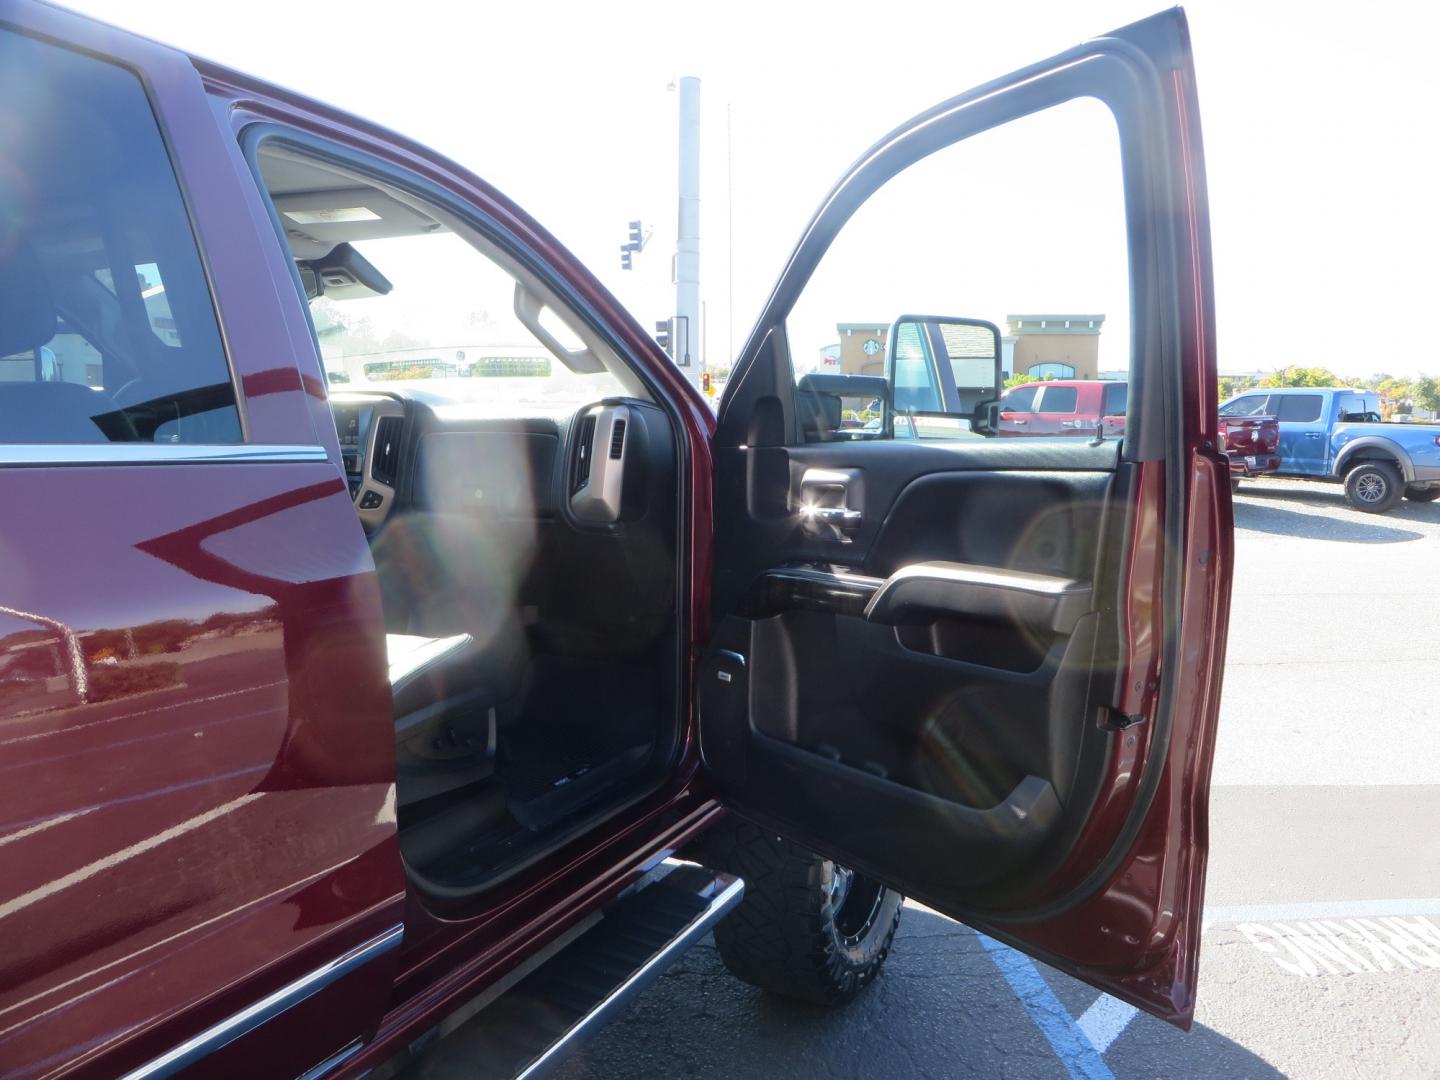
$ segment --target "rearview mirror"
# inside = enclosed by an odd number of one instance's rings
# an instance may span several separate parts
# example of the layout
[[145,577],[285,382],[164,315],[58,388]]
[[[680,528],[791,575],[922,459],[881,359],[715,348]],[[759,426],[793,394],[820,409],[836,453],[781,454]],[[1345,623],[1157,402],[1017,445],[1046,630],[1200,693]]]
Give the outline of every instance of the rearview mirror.
[[1003,390],[1001,333],[996,325],[986,320],[957,316],[902,315],[893,323],[888,337],[886,366],[890,417],[896,437],[949,437],[993,434],[996,404]]

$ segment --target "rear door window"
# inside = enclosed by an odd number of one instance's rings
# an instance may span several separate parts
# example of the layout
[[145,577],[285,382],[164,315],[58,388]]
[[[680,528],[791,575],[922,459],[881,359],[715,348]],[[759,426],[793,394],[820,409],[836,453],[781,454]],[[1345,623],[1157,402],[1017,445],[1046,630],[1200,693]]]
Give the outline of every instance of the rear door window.
[[115,65],[21,36],[0,33],[0,142],[6,167],[0,174],[0,443],[235,443],[243,440],[235,390],[210,294],[174,171],[143,87],[136,77]]
[[1275,413],[1280,422],[1314,423],[1320,419],[1324,397],[1318,394],[1306,395],[1278,395]]
[[1070,386],[1046,386],[1043,391],[1038,411],[1043,413],[1062,414],[1072,414],[1076,411],[1078,395],[1077,388]]
[[1102,401],[1102,415],[1107,417],[1122,416],[1126,415],[1128,404],[1128,383],[1114,383],[1105,386]]

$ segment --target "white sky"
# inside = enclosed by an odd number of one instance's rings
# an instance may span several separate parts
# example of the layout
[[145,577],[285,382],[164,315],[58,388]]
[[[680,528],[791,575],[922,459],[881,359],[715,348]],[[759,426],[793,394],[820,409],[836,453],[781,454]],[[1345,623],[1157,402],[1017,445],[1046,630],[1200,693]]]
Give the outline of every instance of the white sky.
[[[460,4],[436,2],[319,4],[248,0],[241,15],[218,16],[218,5],[170,0],[70,0],[71,7],[327,100],[404,132],[466,164],[521,204],[599,274],[647,327],[673,307],[668,274],[675,222],[675,97],[665,86],[675,75],[696,74],[702,82],[702,286],[712,363],[739,347],[796,237],[828,187],[864,148],[903,119],[959,91],[1151,13],[1160,0],[943,4],[910,0],[813,3]],[[1440,71],[1433,54],[1440,27],[1436,5],[1396,2],[1345,5],[1200,0],[1188,6],[1198,70],[1212,212],[1221,370],[1234,371],[1319,363],[1343,375],[1440,373],[1432,322],[1440,280],[1440,158],[1435,139]],[[618,247],[635,216],[655,225],[655,236],[630,273],[619,270]],[[727,220],[726,107],[732,128],[733,220]],[[1004,317],[989,308],[943,312]],[[735,251],[731,297],[727,230]]]

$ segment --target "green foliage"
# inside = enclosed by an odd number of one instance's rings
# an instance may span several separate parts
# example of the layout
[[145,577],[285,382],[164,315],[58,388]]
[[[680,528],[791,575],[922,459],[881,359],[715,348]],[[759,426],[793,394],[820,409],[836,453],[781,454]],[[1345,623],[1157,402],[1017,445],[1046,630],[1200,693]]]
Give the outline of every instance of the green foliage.
[[1272,373],[1264,378],[1259,385],[1263,387],[1327,387],[1348,385],[1324,367],[1288,367]]
[[1440,380],[1433,376],[1423,376],[1414,383],[1410,397],[1414,404],[1421,408],[1432,411],[1440,410]]

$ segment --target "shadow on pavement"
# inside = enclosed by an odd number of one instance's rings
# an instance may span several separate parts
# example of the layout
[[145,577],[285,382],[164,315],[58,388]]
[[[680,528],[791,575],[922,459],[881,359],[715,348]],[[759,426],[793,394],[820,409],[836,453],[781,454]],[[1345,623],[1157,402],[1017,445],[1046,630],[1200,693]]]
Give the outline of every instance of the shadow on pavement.
[[[1424,534],[1412,530],[1397,528],[1380,520],[1356,520],[1351,516],[1323,516],[1266,504],[1270,502],[1292,501],[1310,505],[1319,500],[1314,496],[1292,492],[1265,493],[1265,503],[1236,499],[1234,506],[1236,528],[1302,538],[1346,542],[1395,543],[1424,539]],[[1401,517],[1398,507],[1387,518]]]
[[[684,956],[622,1016],[576,1053],[556,1074],[561,1080],[635,1080],[663,1077],[732,1080],[779,1077],[789,1080],[836,1078],[951,1080],[967,1077],[1067,1078],[1071,1074],[1010,988],[972,930],[927,911],[908,908],[883,975],[845,1009],[826,1010],[765,994],[729,976],[709,938]],[[1250,1051],[1214,1031],[1199,1026],[1187,1035],[1149,1016],[1139,1016],[1110,1044],[1102,1060],[1115,1077],[1180,1077],[1273,1078],[1283,1075]],[[1094,989],[1042,966],[1039,970],[1071,1018],[1078,1018],[1100,996]]]

